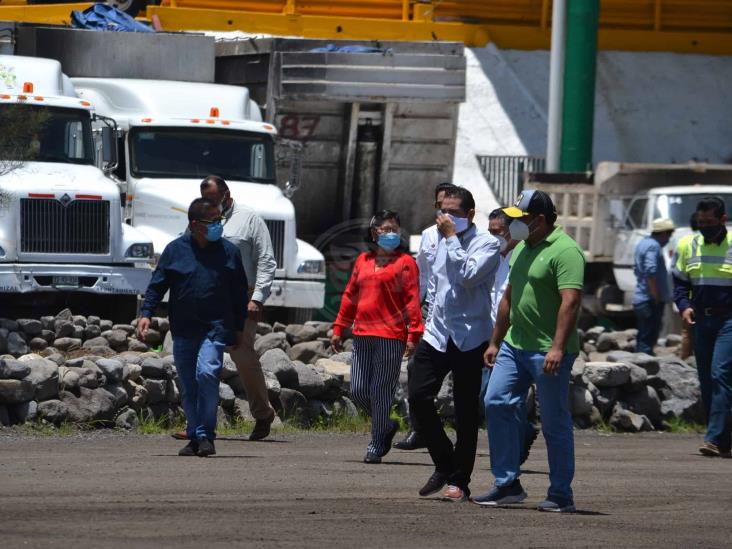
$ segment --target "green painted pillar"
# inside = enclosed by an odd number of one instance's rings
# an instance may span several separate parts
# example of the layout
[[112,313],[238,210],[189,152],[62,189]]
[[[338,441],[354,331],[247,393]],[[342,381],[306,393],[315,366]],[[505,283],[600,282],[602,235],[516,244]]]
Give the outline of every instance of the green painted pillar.
[[592,168],[592,156],[597,40],[600,5],[598,0],[567,0],[565,65],[564,69],[563,92],[562,137],[561,141],[560,168],[561,172],[581,172]]

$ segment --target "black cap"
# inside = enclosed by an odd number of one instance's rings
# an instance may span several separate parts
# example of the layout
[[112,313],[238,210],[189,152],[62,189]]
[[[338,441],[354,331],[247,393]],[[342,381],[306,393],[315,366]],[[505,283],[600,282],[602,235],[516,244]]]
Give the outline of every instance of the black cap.
[[553,223],[557,216],[556,209],[552,200],[548,194],[539,190],[524,190],[517,198],[512,207],[503,208],[503,212],[512,218],[519,218],[529,214],[538,215],[543,214],[549,223]]

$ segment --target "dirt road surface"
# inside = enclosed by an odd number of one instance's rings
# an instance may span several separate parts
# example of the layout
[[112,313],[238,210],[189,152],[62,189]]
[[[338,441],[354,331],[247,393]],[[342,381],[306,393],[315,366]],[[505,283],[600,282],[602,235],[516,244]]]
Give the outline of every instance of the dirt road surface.
[[[18,547],[201,547],[395,547],[732,547],[732,459],[703,458],[694,454],[700,437],[668,434],[606,435],[593,432],[577,432],[577,472],[574,486],[579,513],[572,515],[539,514],[533,507],[543,499],[548,482],[545,445],[540,437],[525,467],[522,481],[530,496],[525,504],[512,508],[492,509],[419,498],[415,492],[433,471],[428,453],[392,451],[380,466],[361,463],[367,435],[311,433],[280,434],[257,444],[233,436],[217,442],[218,455],[209,459],[176,457],[181,443],[166,436],[147,436],[106,432],[60,437],[28,437],[0,431],[0,547],[11,549]],[[491,479],[484,432],[471,488],[478,494],[488,488]]]

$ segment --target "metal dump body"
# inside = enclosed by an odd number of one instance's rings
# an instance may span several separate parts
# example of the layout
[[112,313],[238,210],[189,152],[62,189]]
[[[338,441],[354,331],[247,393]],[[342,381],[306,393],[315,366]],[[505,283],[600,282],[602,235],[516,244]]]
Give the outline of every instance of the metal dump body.
[[[452,43],[363,42],[313,40],[289,38],[255,38],[219,41],[216,45],[216,82],[248,86],[254,100],[265,107],[265,118],[277,127],[280,137],[303,146],[299,191],[293,196],[299,229],[307,240],[314,240],[340,222],[361,218],[377,209],[388,208],[400,211],[404,232],[416,233],[432,222],[432,190],[436,184],[452,177],[459,103],[465,100],[465,61],[462,44]],[[292,157],[289,147],[281,144],[278,151],[278,172],[283,184],[291,175],[290,168]],[[343,50],[354,45],[379,50],[371,53]],[[334,51],[312,51],[326,46]]]

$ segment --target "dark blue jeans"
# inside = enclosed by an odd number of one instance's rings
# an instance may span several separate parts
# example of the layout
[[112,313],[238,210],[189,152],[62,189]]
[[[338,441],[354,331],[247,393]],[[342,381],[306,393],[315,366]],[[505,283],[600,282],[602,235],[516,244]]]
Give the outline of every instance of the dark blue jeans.
[[731,444],[732,416],[730,412],[732,405],[732,316],[725,318],[706,316],[698,314],[696,318],[694,346],[703,404],[707,419],[707,432],[704,440],[714,443],[723,451],[730,451]]
[[659,336],[662,323],[665,304],[657,304],[651,301],[633,305],[637,321],[637,326],[638,332],[637,337],[636,352],[652,355]]

